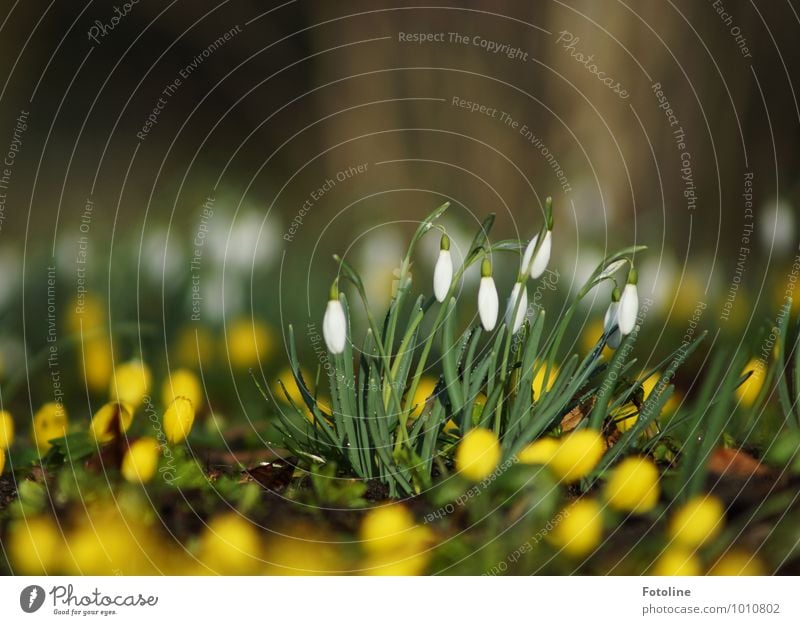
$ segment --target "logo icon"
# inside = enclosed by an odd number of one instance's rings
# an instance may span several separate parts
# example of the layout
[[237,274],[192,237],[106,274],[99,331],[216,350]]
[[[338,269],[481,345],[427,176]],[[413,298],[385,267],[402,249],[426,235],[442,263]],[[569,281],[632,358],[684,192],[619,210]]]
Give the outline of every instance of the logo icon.
[[24,588],[20,594],[20,605],[22,610],[27,613],[32,613],[40,609],[44,602],[45,598],[45,591],[41,586],[35,585],[31,585]]

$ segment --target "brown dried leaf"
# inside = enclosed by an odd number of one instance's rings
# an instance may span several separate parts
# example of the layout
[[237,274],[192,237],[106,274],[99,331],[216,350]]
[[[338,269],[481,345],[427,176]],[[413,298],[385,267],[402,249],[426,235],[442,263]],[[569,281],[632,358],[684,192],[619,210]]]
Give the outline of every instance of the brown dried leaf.
[[709,458],[707,466],[710,471],[716,474],[734,477],[744,477],[769,475],[770,470],[751,455],[742,450],[719,447],[713,450]]

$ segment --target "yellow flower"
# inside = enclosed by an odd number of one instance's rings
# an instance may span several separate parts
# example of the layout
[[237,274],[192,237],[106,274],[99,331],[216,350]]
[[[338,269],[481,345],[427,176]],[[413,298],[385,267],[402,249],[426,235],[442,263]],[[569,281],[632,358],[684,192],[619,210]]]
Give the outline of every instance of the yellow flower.
[[556,439],[551,437],[546,437],[537,440],[531,443],[516,455],[519,462],[525,464],[544,465],[549,463],[558,447],[560,442]]
[[300,526],[295,519],[290,526],[278,528],[269,534],[264,547],[264,558],[267,562],[264,573],[271,575],[316,575],[333,574],[346,571],[350,568],[343,558],[334,540],[330,538],[322,528],[300,522]]
[[371,509],[365,516],[361,524],[360,531],[361,545],[365,551],[372,553],[379,553],[396,550],[406,545],[416,525],[413,517],[406,507],[400,504],[390,504]]
[[[611,413],[617,427],[621,432],[625,432],[632,428],[636,423],[638,419],[638,411],[629,404],[616,409]],[[642,382],[641,388],[643,393],[643,400],[647,400],[651,394],[656,388],[661,377],[661,373],[655,372]],[[675,393],[673,393],[663,407],[660,414],[664,416],[668,416],[674,413],[680,404],[680,397]]]
[[754,404],[761,390],[765,380],[767,365],[760,359],[753,358],[748,362],[743,371],[744,374],[752,370],[752,373],[745,382],[736,389],[736,394],[743,407],[749,407]]
[[0,448],[0,476],[3,473],[5,465],[5,450],[2,448]]
[[50,402],[43,405],[35,414],[33,418],[33,437],[38,450],[40,454],[45,453],[51,446],[49,441],[66,436],[67,431],[68,419],[66,411],[62,405],[56,402]]
[[132,483],[145,483],[151,480],[157,470],[159,457],[159,444],[154,438],[148,437],[137,439],[128,449],[123,459],[121,467],[121,472],[125,480]]
[[148,393],[151,385],[151,374],[149,368],[142,361],[133,360],[115,367],[110,389],[110,397],[115,401],[121,402],[127,405],[134,411],[143,403],[145,397]]
[[686,502],[673,514],[669,526],[669,537],[675,542],[687,548],[698,548],[715,538],[722,529],[724,521],[724,507],[721,501],[715,497],[707,495],[699,495]]
[[558,367],[554,364],[550,370],[546,387],[544,383],[546,364],[537,363],[535,366],[539,366],[538,372],[536,372],[532,381],[532,389],[534,401],[539,399],[542,395],[544,391],[549,391],[555,382],[558,375]]
[[200,545],[200,558],[205,565],[213,573],[231,575],[246,575],[254,572],[258,566],[261,558],[261,546],[257,530],[248,520],[236,513],[226,513],[211,520],[201,536]]
[[111,344],[107,337],[96,337],[85,341],[83,346],[81,367],[86,385],[93,392],[98,393],[108,389],[113,371],[113,362]]
[[413,402],[414,408],[411,414],[411,418],[416,418],[420,416],[424,410],[428,398],[433,395],[438,380],[435,378],[425,376],[420,378],[419,382],[413,397]]
[[637,513],[644,513],[649,511],[657,504],[660,493],[658,469],[654,463],[647,458],[639,457],[629,457],[620,462],[612,472],[605,486],[605,498],[612,507],[621,511]]
[[[595,317],[586,324],[580,340],[581,347],[583,352],[588,354],[594,349],[604,332],[603,318]],[[613,351],[606,345],[602,351],[602,355],[607,357],[613,355]]]
[[164,382],[162,386],[162,398],[163,406],[169,406],[177,396],[182,396],[188,398],[192,403],[197,411],[202,407],[204,398],[202,385],[200,380],[196,374],[190,370],[186,369],[179,369],[170,373],[168,377]]
[[194,327],[186,327],[180,330],[175,345],[175,359],[181,366],[195,368],[205,368],[211,365],[214,354],[214,338],[210,330],[202,325]]
[[[295,381],[291,367],[285,367],[278,375],[272,386],[273,395],[280,401],[286,401],[286,394],[281,386],[281,382],[292,401],[299,407],[305,405],[302,395]],[[306,370],[301,369],[301,375],[306,384],[310,386],[312,382],[310,375]]]
[[552,471],[564,482],[574,482],[586,476],[595,468],[605,452],[605,443],[600,433],[589,429],[581,429],[568,434],[559,441],[548,464]]
[[106,313],[104,300],[93,294],[85,294],[82,302],[78,300],[74,300],[68,311],[67,320],[68,330],[72,333],[78,333],[83,332],[84,336],[89,335],[105,327],[106,323]]
[[188,435],[191,430],[195,416],[195,411],[192,403],[187,397],[177,397],[167,408],[164,414],[164,433],[169,443],[174,445],[183,441]]
[[11,447],[14,437],[14,423],[12,415],[3,409],[0,413],[0,449],[7,449]]
[[362,565],[362,574],[376,576],[418,576],[424,574],[429,560],[429,554],[424,551],[416,551],[406,552],[402,550],[398,552],[390,552],[372,555],[365,560]]
[[483,428],[476,428],[468,431],[459,444],[455,455],[456,469],[467,479],[474,481],[481,481],[492,473],[499,463],[502,455],[500,444],[496,435],[490,430]]
[[741,550],[733,549],[723,554],[711,568],[708,574],[718,576],[762,576],[767,574],[764,564],[758,556]]
[[699,576],[702,572],[701,564],[698,557],[690,550],[679,547],[671,547],[662,554],[656,562],[651,571],[651,574],[657,576]]
[[548,536],[549,540],[569,555],[573,557],[582,557],[593,551],[601,541],[603,533],[602,507],[594,500],[588,499],[581,499],[564,508],[559,515],[560,519],[555,527]]
[[61,533],[53,520],[46,516],[35,516],[17,520],[10,526],[7,538],[4,542],[14,574],[31,575],[45,575],[57,573],[58,557],[64,550],[64,546]]
[[110,402],[101,407],[93,417],[89,429],[90,433],[96,441],[103,443],[111,441],[127,431],[131,424],[133,419],[133,414],[130,408],[125,404],[118,402]]
[[254,319],[241,319],[232,323],[227,329],[227,353],[231,366],[236,369],[245,369],[256,366],[262,361],[267,361],[272,354],[275,342],[271,330],[263,323]]

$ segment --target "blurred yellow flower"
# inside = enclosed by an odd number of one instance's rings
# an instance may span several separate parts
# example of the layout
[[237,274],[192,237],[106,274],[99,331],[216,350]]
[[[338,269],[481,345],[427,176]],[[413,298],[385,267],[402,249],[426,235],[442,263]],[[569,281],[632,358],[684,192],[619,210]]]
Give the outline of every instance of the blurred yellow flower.
[[91,392],[99,393],[108,390],[113,370],[113,361],[110,341],[105,337],[97,337],[84,341],[82,348],[82,359],[81,367],[86,385]]
[[559,446],[559,440],[551,437],[545,437],[532,442],[516,455],[519,463],[537,465],[544,465],[549,463]]
[[213,573],[227,575],[245,575],[255,573],[261,561],[262,551],[259,536],[255,526],[237,513],[231,512],[214,517],[205,529],[200,540],[200,558],[204,565]]
[[317,575],[332,574],[345,571],[347,566],[335,544],[320,527],[294,526],[271,533],[264,547],[264,558],[267,562],[264,573],[272,575]]
[[407,544],[412,531],[416,526],[414,519],[406,507],[401,504],[390,504],[380,506],[372,509],[365,515],[360,527],[360,537],[362,549],[370,553],[378,553],[395,550]]
[[13,443],[14,437],[14,423],[12,415],[8,411],[2,410],[0,413],[0,449],[9,449]]
[[93,417],[89,429],[90,433],[96,441],[103,443],[111,441],[127,431],[131,424],[133,419],[133,414],[130,408],[125,404],[118,402],[109,402],[100,408]]
[[412,403],[414,407],[411,413],[411,418],[416,418],[420,416],[424,410],[428,398],[433,395],[438,379],[428,376],[424,376],[420,378],[418,385],[414,394]]
[[183,327],[179,332],[175,345],[175,359],[178,364],[184,367],[197,368],[206,368],[211,365],[214,354],[214,337],[210,330],[204,326]]
[[231,366],[235,369],[245,369],[256,366],[261,362],[268,361],[272,355],[275,345],[275,341],[271,329],[263,323],[255,319],[239,319],[228,326],[226,334],[227,338],[227,355]]
[[174,445],[183,441],[188,435],[191,430],[195,417],[195,411],[192,403],[188,398],[180,396],[175,398],[165,411],[163,420],[164,432],[168,442]]
[[18,519],[11,524],[4,545],[6,547],[13,573],[24,575],[52,575],[59,572],[59,557],[64,551],[65,547],[60,530],[52,518],[43,515]]
[[[596,317],[586,323],[580,338],[580,346],[584,354],[588,354],[594,349],[604,332],[604,323],[602,317]],[[613,351],[606,345],[602,351],[602,355],[607,357],[613,355]]]
[[540,399],[544,391],[549,391],[555,382],[559,371],[558,367],[554,364],[549,372],[547,384],[544,385],[546,364],[537,363],[535,366],[539,367],[538,371],[536,372],[532,381],[532,391],[534,401]]
[[574,482],[586,476],[595,468],[605,452],[606,445],[601,434],[595,430],[581,429],[568,434],[558,441],[548,464],[555,475],[565,482]]
[[709,571],[709,575],[722,576],[762,576],[767,574],[764,564],[758,556],[739,549],[733,549],[724,553],[714,564]]
[[0,474],[1,476],[3,472],[5,467],[5,450],[2,448],[0,448]]
[[567,554],[573,557],[582,557],[593,551],[600,543],[603,533],[603,526],[602,507],[593,499],[581,499],[565,507],[558,516],[560,519],[555,527],[548,536],[549,540]]
[[362,564],[362,574],[373,576],[418,576],[424,574],[429,560],[429,555],[426,551],[401,550],[396,552],[387,552],[369,556]]
[[192,403],[196,410],[200,410],[203,404],[204,396],[202,385],[200,380],[196,374],[188,369],[179,369],[169,373],[168,377],[164,382],[162,386],[162,405],[166,407],[170,405],[174,399],[180,396],[188,398]]
[[680,547],[669,547],[657,560],[650,573],[656,576],[697,576],[702,574],[701,564],[698,557],[690,550]]
[[[287,393],[293,402],[299,407],[305,404],[301,393],[295,381],[291,367],[287,366],[279,372],[272,386],[272,391],[275,398],[279,401],[285,402]],[[301,375],[306,384],[310,386],[313,382],[308,372],[301,368]],[[285,394],[281,386],[281,382],[286,390]]]
[[67,433],[68,421],[68,416],[62,404],[55,402],[50,402],[43,405],[33,416],[33,435],[34,441],[40,454],[44,454],[51,446],[49,441],[58,438],[64,437]]
[[142,404],[150,389],[152,376],[148,367],[141,360],[133,360],[116,366],[114,370],[109,393],[112,400],[127,404],[133,412]]
[[468,431],[459,444],[456,451],[455,459],[457,471],[465,478],[472,481],[481,481],[492,473],[497,467],[501,459],[502,453],[498,438],[492,431],[484,428],[475,428]]
[[67,324],[68,330],[72,333],[79,333],[82,331],[85,336],[90,335],[106,327],[106,315],[105,300],[94,294],[88,293],[83,296],[82,301],[77,299],[74,300],[68,310],[67,319]]
[[149,437],[145,437],[137,440],[129,447],[124,456],[122,461],[121,470],[122,475],[125,480],[132,483],[145,483],[150,481],[155,474],[158,466],[159,456],[159,443],[153,438]]
[[737,388],[736,394],[743,407],[749,407],[753,405],[761,391],[765,381],[767,366],[761,359],[753,358],[748,362],[743,371],[743,375],[751,371],[753,372],[744,383]]
[[645,513],[654,508],[658,501],[660,495],[659,474],[656,465],[649,459],[642,457],[628,457],[621,461],[613,470],[605,486],[604,493],[607,501],[611,507],[624,512]]
[[672,541],[686,548],[699,548],[717,536],[723,528],[724,520],[724,506],[718,498],[708,495],[697,495],[679,507],[672,516],[669,526],[669,536]]

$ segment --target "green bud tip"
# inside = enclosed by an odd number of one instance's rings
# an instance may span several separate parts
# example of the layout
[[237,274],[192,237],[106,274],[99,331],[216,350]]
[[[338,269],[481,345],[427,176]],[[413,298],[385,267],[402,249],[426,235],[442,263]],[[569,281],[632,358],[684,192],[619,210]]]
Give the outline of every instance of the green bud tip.
[[492,277],[492,267],[491,262],[488,258],[484,258],[482,262],[481,269],[481,278]]
[[333,282],[330,289],[329,294],[329,300],[339,300],[338,280],[338,276]]
[[440,242],[440,249],[443,250],[449,250],[450,248],[450,240],[447,234],[443,233]]
[[636,285],[638,282],[638,272],[632,265],[628,274],[627,283],[628,284]]
[[545,218],[546,226],[547,230],[553,230],[553,207],[552,209],[553,202],[552,197],[548,196],[545,200]]
[[621,295],[620,290],[618,286],[615,286],[615,287],[612,292],[611,296],[612,302],[619,302]]

